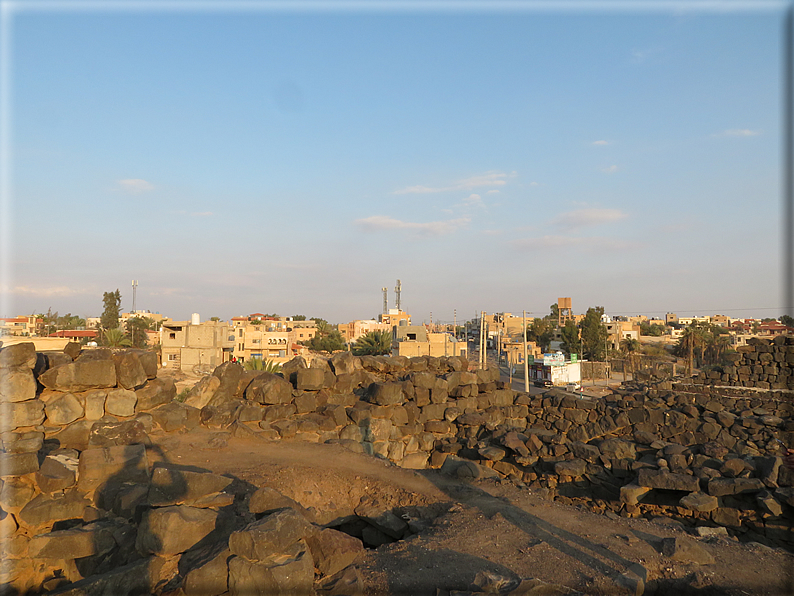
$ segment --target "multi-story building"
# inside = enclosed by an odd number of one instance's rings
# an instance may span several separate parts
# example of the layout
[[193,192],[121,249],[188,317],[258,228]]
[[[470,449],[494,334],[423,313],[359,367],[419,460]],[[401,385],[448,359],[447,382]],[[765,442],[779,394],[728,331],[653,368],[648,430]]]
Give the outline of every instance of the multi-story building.
[[308,341],[316,335],[317,331],[316,322],[312,320],[296,321],[291,317],[269,317],[260,313],[255,313],[245,317],[236,317],[232,318],[231,335],[234,339],[232,351],[232,356],[238,360],[244,362],[254,358],[273,361],[282,364],[290,360],[295,356],[305,354],[309,350],[298,342]]
[[390,327],[389,328],[400,325],[402,320],[407,322],[401,324],[411,325],[411,318],[409,314],[399,309],[388,309],[388,313],[380,314],[377,321]]
[[186,371],[190,371],[196,366],[205,366],[213,368],[232,359],[233,350],[235,341],[233,330],[228,323],[220,321],[208,321],[200,323],[198,315],[194,315],[191,321],[165,321],[160,328],[160,339],[162,363],[163,367],[173,367]]
[[611,350],[620,350],[621,340],[629,338],[639,340],[640,336],[640,324],[629,321],[612,321],[605,324],[608,336],[607,341]]
[[352,344],[366,334],[375,331],[392,331],[392,325],[379,322],[374,319],[369,320],[356,320],[346,324],[339,324],[338,329],[342,337],[347,344]]
[[44,320],[33,316],[26,316],[24,315],[12,318],[0,318],[0,335],[7,336],[40,336],[45,335]]

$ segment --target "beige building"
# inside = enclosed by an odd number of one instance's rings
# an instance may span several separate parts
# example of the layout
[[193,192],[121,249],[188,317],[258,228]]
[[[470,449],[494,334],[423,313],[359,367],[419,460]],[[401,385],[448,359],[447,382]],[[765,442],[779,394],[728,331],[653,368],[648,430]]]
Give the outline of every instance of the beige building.
[[27,316],[23,315],[12,318],[0,318],[0,336],[24,336],[24,337],[45,335],[44,324],[44,320],[33,316]]
[[405,325],[411,325],[411,318],[409,314],[399,309],[389,309],[387,314],[380,314],[378,318],[378,322],[386,325],[390,328],[394,326],[399,326],[403,320]]
[[317,331],[316,322],[312,320],[302,321],[295,321],[290,317],[268,317],[259,313],[255,313],[246,317],[233,317],[230,331],[233,338],[232,356],[238,360],[244,362],[254,358],[272,361],[279,364],[284,364],[296,356],[308,354],[308,349],[298,343],[308,341],[316,335]]
[[155,322],[158,328],[163,322],[170,321],[170,317],[165,317],[158,313],[153,313],[148,310],[135,310],[137,311],[126,313],[120,313],[119,317],[120,325],[125,329],[128,320],[133,317],[149,318]]
[[162,324],[160,331],[160,341],[162,352],[162,367],[175,368],[185,371],[190,371],[196,366],[205,366],[213,368],[231,359],[234,346],[234,337],[233,330],[228,323],[220,321],[209,321],[202,323],[198,323],[197,316],[191,321],[168,321]]
[[639,341],[640,335],[640,324],[629,321],[611,321],[604,323],[607,330],[608,336],[608,344],[611,350],[619,350],[621,341],[627,338],[631,338]]
[[446,333],[436,333],[428,332],[424,326],[401,325],[393,328],[393,344],[392,355],[409,357],[424,356],[440,357],[445,356],[467,356],[466,343],[455,339],[453,335]]
[[375,331],[392,331],[392,325],[385,323],[381,323],[373,319],[369,320],[358,320],[345,324],[339,324],[338,329],[346,344],[352,344],[366,334]]

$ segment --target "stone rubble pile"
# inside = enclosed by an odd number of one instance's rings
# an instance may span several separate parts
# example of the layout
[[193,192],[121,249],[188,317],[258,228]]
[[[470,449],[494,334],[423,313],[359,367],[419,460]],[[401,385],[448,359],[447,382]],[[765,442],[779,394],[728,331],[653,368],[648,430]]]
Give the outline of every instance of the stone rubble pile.
[[[160,459],[150,433],[184,433],[201,426],[215,430],[220,445],[231,435],[266,441],[297,440],[335,444],[413,469],[433,467],[462,478],[492,477],[509,480],[549,498],[615,516],[670,516],[694,527],[702,537],[718,530],[772,545],[792,546],[788,529],[794,509],[794,473],[781,465],[779,438],[788,439],[794,428],[792,394],[786,391],[718,391],[703,384],[625,385],[613,395],[591,401],[555,388],[536,396],[507,389],[496,369],[471,371],[465,358],[356,357],[344,352],[310,362],[295,357],[279,374],[243,370],[238,364],[225,363],[194,386],[182,403],[172,381],[157,378],[156,355],[138,350],[83,350],[72,344],[61,353],[36,353],[31,343],[0,348],[0,534],[4,555],[0,584],[19,591],[42,589],[71,594],[196,593],[206,582],[232,594],[249,593],[253,586],[272,586],[271,593],[298,593],[313,589],[341,594],[356,593],[362,584],[353,563],[365,547],[399,539],[416,530],[394,513],[362,503],[344,519],[321,519],[268,488],[252,496],[229,479],[199,470],[180,469]],[[775,347],[794,348],[794,338],[777,339]],[[778,362],[778,377],[793,366],[787,359]]]

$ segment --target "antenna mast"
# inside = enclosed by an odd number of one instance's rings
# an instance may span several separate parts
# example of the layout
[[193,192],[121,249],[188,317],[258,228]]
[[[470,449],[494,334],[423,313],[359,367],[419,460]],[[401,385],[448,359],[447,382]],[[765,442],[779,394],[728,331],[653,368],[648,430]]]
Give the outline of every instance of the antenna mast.
[[138,281],[136,280],[132,280],[133,299],[132,304],[132,314],[134,314],[136,310],[136,289],[138,285]]
[[396,300],[396,307],[398,311],[401,311],[401,299],[400,295],[401,291],[401,283],[399,279],[398,278],[397,283],[397,284],[395,288]]
[[383,308],[382,312],[384,315],[389,313],[388,312],[388,305],[387,292],[387,288],[383,286],[382,290],[383,294]]

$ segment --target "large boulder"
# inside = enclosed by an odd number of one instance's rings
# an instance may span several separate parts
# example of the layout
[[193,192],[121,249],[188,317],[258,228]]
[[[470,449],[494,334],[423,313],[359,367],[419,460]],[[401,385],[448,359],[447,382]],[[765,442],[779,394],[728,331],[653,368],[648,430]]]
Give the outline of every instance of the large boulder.
[[325,576],[330,576],[359,561],[365,554],[363,543],[359,539],[334,529],[326,528],[308,537],[306,541],[314,560],[315,566],[320,573]]
[[117,380],[116,369],[112,360],[89,360],[83,361],[82,356],[77,361],[50,369],[39,376],[39,380],[45,388],[66,392],[77,391],[99,388],[108,388],[116,386]]
[[191,388],[184,402],[185,404],[195,408],[201,409],[208,405],[212,400],[222,381],[217,377],[212,375],[208,375],[203,378]]
[[305,369],[298,369],[296,372],[296,381],[295,386],[298,390],[311,391],[318,391],[323,388],[325,380],[325,371],[320,368],[309,368]]
[[100,420],[92,424],[89,435],[89,447],[107,447],[123,445],[147,445],[151,443],[144,426],[142,422],[138,420],[128,420],[124,421],[108,420]]
[[212,376],[218,378],[220,382],[209,404],[214,406],[237,398],[238,388],[239,383],[244,371],[243,367],[239,363],[233,362],[225,362],[213,370]]
[[329,362],[334,374],[338,376],[342,374],[353,374],[358,370],[362,370],[362,366],[360,358],[354,356],[349,352],[338,352],[331,357]]
[[141,388],[134,391],[137,397],[136,408],[136,412],[149,411],[161,405],[173,401],[176,396],[176,386],[172,378],[156,378],[149,381]]
[[200,425],[200,410],[191,406],[174,401],[162,405],[149,412],[152,416],[154,423],[166,432],[170,432],[182,430],[189,430]]
[[144,513],[136,538],[136,550],[143,555],[152,554],[167,556],[182,553],[194,546],[215,529],[218,514],[216,510],[191,507],[186,505],[176,505],[167,507],[151,509]]
[[251,561],[239,556],[235,556],[230,559],[228,564],[229,572],[228,578],[229,596],[309,596],[313,594],[314,570],[313,560],[308,549],[304,548],[278,559],[274,559],[263,561]]
[[282,377],[278,375],[270,373],[260,373],[256,378],[251,381],[245,393],[246,399],[263,404],[272,405],[287,404],[292,402],[292,385]]
[[57,397],[48,401],[45,406],[45,410],[47,421],[50,425],[58,426],[70,424],[84,415],[84,409],[79,400],[71,393],[65,393]]
[[108,390],[105,403],[105,411],[110,414],[121,417],[130,417],[134,415],[136,410],[137,398],[135,391],[122,388]]
[[26,401],[13,403],[11,402],[0,402],[0,433],[22,427],[26,427],[39,425],[45,419],[44,404],[41,400],[34,399]]
[[0,368],[0,401],[5,402],[16,402],[29,400],[36,398],[37,385],[36,380],[32,371],[25,367],[16,367],[14,368]]
[[140,444],[120,445],[101,448],[90,448],[81,452],[79,460],[78,489],[87,492],[97,488],[111,480],[118,484],[125,482],[137,482],[146,483],[149,479],[149,470],[145,446]]
[[140,361],[138,351],[121,351],[113,354],[112,359],[115,365],[118,385],[126,389],[134,389],[141,386],[147,381],[148,377],[144,368]]
[[13,368],[23,368],[31,371],[36,366],[37,357],[34,343],[30,342],[26,342],[4,347],[0,349],[0,368],[4,369]]
[[232,478],[208,472],[198,472],[172,465],[161,465],[154,468],[148,494],[148,503],[153,506],[162,506],[180,504],[196,505],[206,498],[222,491],[231,484]]
[[275,512],[257,521],[250,523],[244,528],[232,533],[229,539],[229,546],[231,553],[252,561],[265,560],[275,555],[286,552],[292,545],[314,533],[315,529],[306,519],[293,509],[287,508]]

